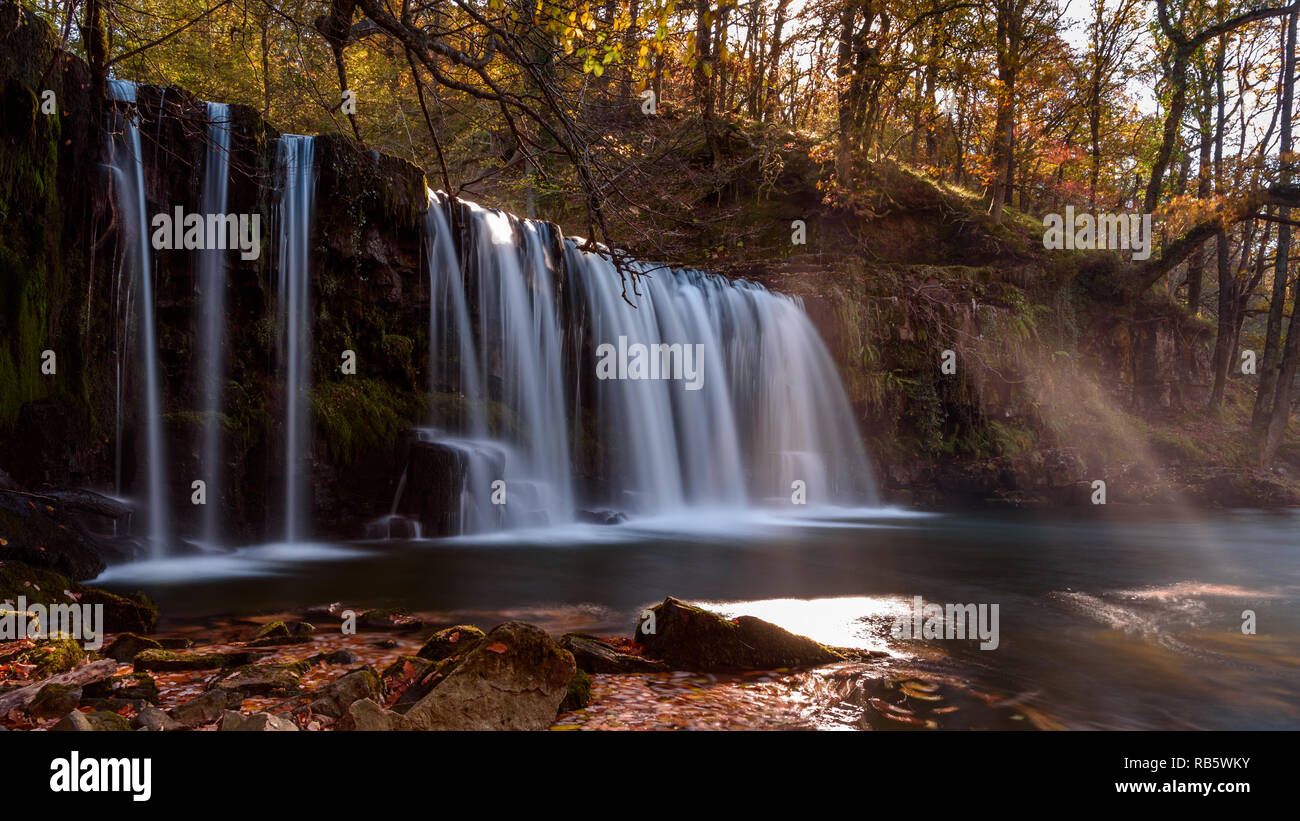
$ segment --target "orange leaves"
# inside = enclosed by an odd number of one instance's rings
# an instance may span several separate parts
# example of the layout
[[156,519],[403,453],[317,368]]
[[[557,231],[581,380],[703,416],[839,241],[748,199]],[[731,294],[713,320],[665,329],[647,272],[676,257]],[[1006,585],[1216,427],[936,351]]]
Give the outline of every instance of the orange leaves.
[[494,642],[485,648],[487,651],[498,654],[502,654],[506,652],[508,648],[503,642]]

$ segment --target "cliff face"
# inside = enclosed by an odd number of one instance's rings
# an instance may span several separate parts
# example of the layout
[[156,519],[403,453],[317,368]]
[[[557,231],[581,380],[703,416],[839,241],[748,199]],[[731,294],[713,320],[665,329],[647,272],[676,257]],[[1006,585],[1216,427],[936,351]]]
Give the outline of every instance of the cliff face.
[[[0,6],[0,102],[6,147],[0,160],[0,431],[0,467],[25,487],[113,487],[118,475],[124,493],[138,493],[143,483],[143,409],[138,405],[140,369],[129,349],[135,342],[118,281],[125,241],[108,170],[112,106],[94,97],[87,65],[55,50],[49,29],[7,4]],[[318,520],[326,530],[351,530],[393,483],[393,468],[386,457],[398,430],[423,418],[428,286],[421,259],[422,217],[427,206],[424,172],[404,161],[360,150],[337,134],[316,139],[318,205],[311,252],[310,304],[316,307],[311,350],[318,457],[314,471]],[[216,503],[236,537],[261,537],[280,477],[280,404],[283,400],[275,311],[275,130],[250,109],[232,106],[228,213],[259,214],[261,255],[249,261],[228,253],[226,413],[219,420],[204,419],[200,400],[201,358],[196,251],[154,251],[157,339],[172,506],[182,525],[199,514],[188,502],[203,424],[222,425],[224,487]],[[141,135],[148,212],[200,212],[207,133],[206,107],[182,89],[142,86],[135,107]],[[344,349],[356,353],[359,374],[344,381],[339,367]],[[42,92],[53,91],[57,113],[41,113]],[[42,373],[42,351],[55,352],[54,374]],[[382,458],[358,459],[373,450]]]

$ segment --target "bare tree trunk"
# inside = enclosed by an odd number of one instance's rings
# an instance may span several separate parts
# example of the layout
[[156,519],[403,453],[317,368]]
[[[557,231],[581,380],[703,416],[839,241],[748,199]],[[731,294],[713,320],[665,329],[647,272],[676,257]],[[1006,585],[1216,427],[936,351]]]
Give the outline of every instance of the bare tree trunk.
[[[1251,420],[1251,433],[1258,441],[1264,438],[1272,411],[1275,389],[1279,374],[1279,350],[1287,288],[1290,236],[1290,225],[1282,221],[1279,225],[1273,281],[1263,354],[1260,365],[1260,378]],[[1284,155],[1292,151],[1292,124],[1297,26],[1300,21],[1300,15],[1292,14],[1288,19],[1286,28],[1283,67],[1281,113],[1281,135],[1280,152]],[[1287,165],[1283,163],[1280,178],[1282,184],[1291,183],[1291,177]],[[1291,210],[1285,206],[1279,208],[1278,214],[1284,221],[1290,218]]]

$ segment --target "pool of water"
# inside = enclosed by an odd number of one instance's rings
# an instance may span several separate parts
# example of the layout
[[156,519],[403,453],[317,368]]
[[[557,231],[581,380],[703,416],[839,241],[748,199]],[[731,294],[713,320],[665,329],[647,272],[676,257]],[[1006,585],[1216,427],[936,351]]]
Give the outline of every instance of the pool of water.
[[[145,590],[159,603],[165,621],[211,615],[279,612],[337,601],[362,607],[394,604],[450,621],[470,620],[486,628],[512,617],[548,627],[628,635],[640,610],[670,594],[732,615],[751,613],[829,643],[879,649],[956,674],[1048,712],[1066,726],[1078,728],[1300,729],[1300,511],[1133,517],[1082,511],[1077,516],[1012,513],[928,514],[876,509],[813,512],[805,516],[704,511],[613,526],[585,525],[445,540],[262,545],[231,552],[111,567],[97,583],[112,590]],[[982,651],[975,640],[903,640],[892,629],[918,595],[926,602],[998,605],[998,647]],[[1255,634],[1243,634],[1244,612],[1253,612]]]

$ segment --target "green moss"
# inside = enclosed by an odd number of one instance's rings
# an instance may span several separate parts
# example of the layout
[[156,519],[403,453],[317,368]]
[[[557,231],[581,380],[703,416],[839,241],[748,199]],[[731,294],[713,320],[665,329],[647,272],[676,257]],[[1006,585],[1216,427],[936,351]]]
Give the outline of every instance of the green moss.
[[60,638],[41,643],[18,655],[15,660],[21,663],[35,665],[29,677],[35,679],[44,679],[73,669],[86,657],[86,653],[79,641],[72,638]]
[[419,423],[425,413],[427,399],[425,393],[398,389],[385,382],[357,377],[345,377],[339,381],[324,382],[313,386],[312,399],[318,436],[332,460],[341,464],[351,464],[359,453],[392,449],[398,432]]
[[592,677],[581,669],[577,669],[567,685],[565,697],[559,706],[559,713],[568,712],[581,709],[589,704],[592,694]]

